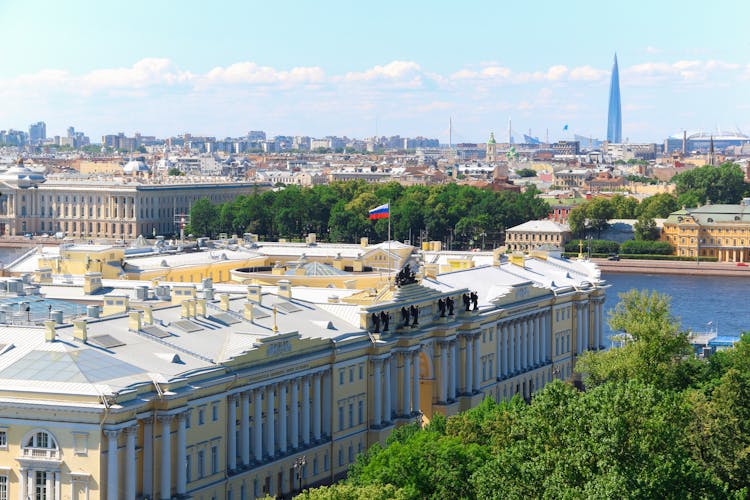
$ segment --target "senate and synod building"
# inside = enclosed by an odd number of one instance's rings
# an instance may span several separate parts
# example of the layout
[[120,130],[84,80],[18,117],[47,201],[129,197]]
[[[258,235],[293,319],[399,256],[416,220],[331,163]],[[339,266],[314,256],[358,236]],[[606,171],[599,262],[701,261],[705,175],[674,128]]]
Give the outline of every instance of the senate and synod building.
[[[0,329],[0,498],[15,500],[115,500],[187,498],[245,500],[266,495],[283,496],[343,477],[359,452],[384,441],[395,427],[411,422],[427,423],[435,414],[452,415],[478,405],[484,398],[507,399],[517,395],[527,398],[554,379],[572,380],[577,355],[604,347],[602,306],[606,287],[593,263],[538,253],[535,257],[516,255],[485,265],[438,274],[404,268],[389,285],[364,289],[296,286],[281,278],[275,285],[158,282],[102,279],[100,273],[87,273],[83,282],[46,275],[31,283],[6,282],[4,296],[18,295],[9,307],[28,307],[19,313],[0,307],[5,323]],[[49,318],[38,325],[24,322],[37,302],[62,296],[81,303],[99,303],[67,320],[50,305]]]

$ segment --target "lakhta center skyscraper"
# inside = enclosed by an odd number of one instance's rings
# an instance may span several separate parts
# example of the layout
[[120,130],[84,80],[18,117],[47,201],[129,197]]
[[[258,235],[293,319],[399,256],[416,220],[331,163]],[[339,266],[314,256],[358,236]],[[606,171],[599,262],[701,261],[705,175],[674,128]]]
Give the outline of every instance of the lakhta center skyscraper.
[[616,54],[615,53],[613,67],[611,77],[608,112],[607,141],[611,143],[622,143],[622,124],[621,105],[619,81],[619,74]]

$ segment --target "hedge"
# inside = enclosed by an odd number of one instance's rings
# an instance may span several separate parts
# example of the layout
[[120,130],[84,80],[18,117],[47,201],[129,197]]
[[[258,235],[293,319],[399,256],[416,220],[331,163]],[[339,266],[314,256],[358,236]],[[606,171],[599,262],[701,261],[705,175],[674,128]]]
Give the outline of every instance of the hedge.
[[[607,254],[618,253],[621,245],[614,241],[606,240],[590,240],[591,244],[591,250],[592,254],[597,253]],[[578,240],[573,240],[565,245],[565,252],[579,252],[579,242],[583,241],[583,251],[587,253],[589,246],[589,240]]]
[[624,254],[637,254],[660,255],[671,255],[674,253],[674,249],[672,245],[666,242],[659,241],[629,240],[620,245],[620,251]]

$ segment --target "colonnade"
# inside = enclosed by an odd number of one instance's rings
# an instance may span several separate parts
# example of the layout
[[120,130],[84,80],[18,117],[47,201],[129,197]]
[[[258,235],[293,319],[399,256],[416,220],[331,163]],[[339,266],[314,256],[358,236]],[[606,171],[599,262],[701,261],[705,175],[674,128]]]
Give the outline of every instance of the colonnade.
[[[332,393],[331,372],[326,369],[284,380],[271,382],[231,394],[226,399],[228,405],[227,454],[227,469],[233,471],[249,467],[315,444],[330,436],[332,417],[330,413]],[[136,440],[139,425],[143,425],[142,496],[154,499],[156,480],[154,476],[155,426],[160,427],[159,458],[159,498],[166,500],[172,497],[172,478],[174,469],[176,497],[187,493],[187,441],[186,437],[188,407],[176,410],[142,418],[125,427],[103,430],[107,441],[107,461],[106,500],[118,500],[123,490],[125,500],[133,500],[137,497]],[[121,433],[125,433],[125,474],[119,478],[120,469],[118,443]],[[172,429],[175,420],[177,424],[176,435],[173,440]],[[175,449],[176,464],[172,464],[173,445]]]
[[532,369],[550,361],[552,355],[551,343],[552,339],[551,332],[551,311],[544,311],[510,319],[499,324],[497,328],[496,355],[496,375],[498,379],[504,379]]

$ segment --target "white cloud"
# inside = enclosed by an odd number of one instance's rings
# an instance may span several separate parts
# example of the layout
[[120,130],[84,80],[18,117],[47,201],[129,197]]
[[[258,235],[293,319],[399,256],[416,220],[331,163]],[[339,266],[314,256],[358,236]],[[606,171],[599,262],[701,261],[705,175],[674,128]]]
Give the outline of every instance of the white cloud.
[[412,78],[419,75],[421,68],[419,64],[411,61],[399,61],[397,60],[381,66],[376,66],[363,72],[349,72],[344,77],[344,81],[369,81],[383,79],[390,80],[394,80]]

